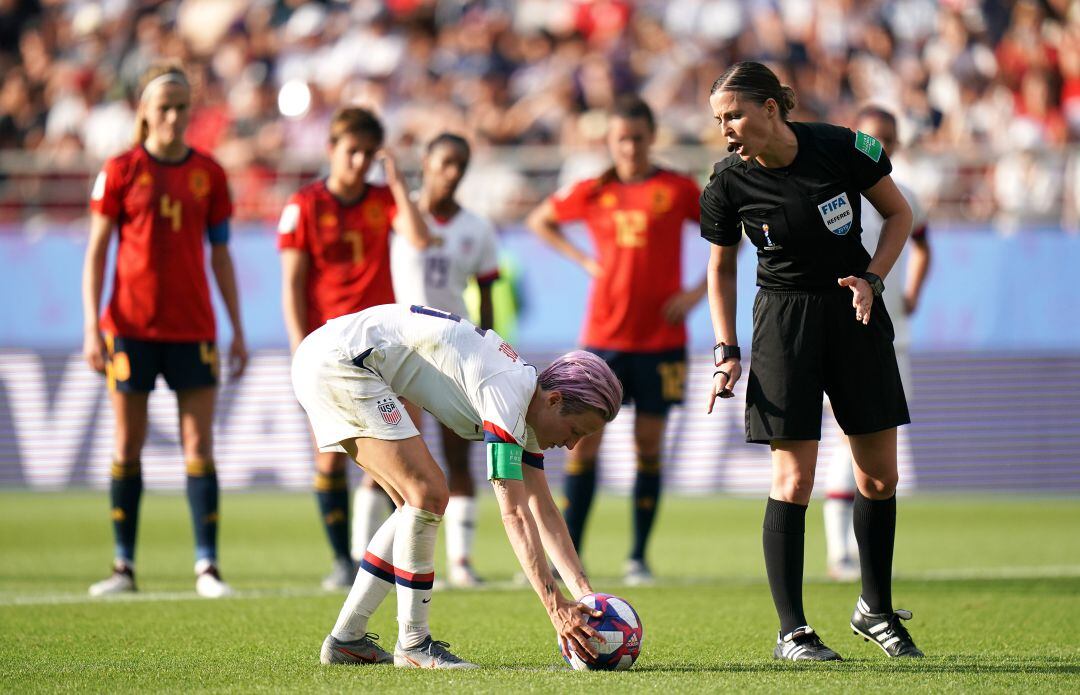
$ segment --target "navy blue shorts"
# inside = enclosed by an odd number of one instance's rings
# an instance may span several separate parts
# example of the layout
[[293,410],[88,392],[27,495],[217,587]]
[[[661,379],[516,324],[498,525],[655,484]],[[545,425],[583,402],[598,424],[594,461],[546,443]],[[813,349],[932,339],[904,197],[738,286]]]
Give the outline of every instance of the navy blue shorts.
[[680,348],[656,352],[631,352],[599,349],[587,346],[584,349],[602,358],[621,381],[624,393],[623,403],[634,403],[637,413],[664,416],[672,406],[683,402],[686,382],[686,349]]
[[158,373],[163,375],[170,389],[177,391],[194,388],[217,386],[218,380],[218,356],[214,341],[190,342],[169,342],[151,341],[105,335],[108,354],[106,372],[109,389],[123,393],[144,393],[153,391]]

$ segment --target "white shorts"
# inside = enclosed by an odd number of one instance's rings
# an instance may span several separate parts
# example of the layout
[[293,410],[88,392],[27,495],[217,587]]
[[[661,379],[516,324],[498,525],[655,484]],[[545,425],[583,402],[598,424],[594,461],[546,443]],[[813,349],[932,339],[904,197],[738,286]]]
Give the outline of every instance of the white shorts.
[[293,357],[291,375],[295,394],[310,420],[319,452],[345,452],[340,442],[357,438],[370,438],[384,440],[400,440],[420,435],[400,400],[381,377],[367,369],[353,364],[336,343],[332,334],[319,328],[301,343]]

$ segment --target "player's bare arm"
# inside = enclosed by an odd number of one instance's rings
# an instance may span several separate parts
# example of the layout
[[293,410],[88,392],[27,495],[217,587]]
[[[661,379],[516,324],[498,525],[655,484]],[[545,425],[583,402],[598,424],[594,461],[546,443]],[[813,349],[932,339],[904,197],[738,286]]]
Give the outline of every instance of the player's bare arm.
[[386,176],[387,184],[394,199],[397,209],[397,214],[394,221],[394,229],[411,245],[420,249],[426,248],[430,241],[430,233],[417,206],[411,199],[407,185],[394,157],[390,151],[382,147],[377,154],[378,160],[382,162]]
[[311,258],[305,251],[298,249],[286,248],[281,250],[282,278],[282,302],[283,316],[290,343],[290,351],[294,352],[306,334],[307,318],[307,308],[306,287]]
[[553,498],[544,470],[524,466],[523,471],[525,487],[528,493],[529,507],[537,524],[544,549],[574,597],[579,598],[594,591],[586,575],[579,556],[574,547],[561,511]]
[[248,355],[240,313],[239,296],[234,266],[226,243],[211,244],[211,266],[225,305],[233,331],[233,337],[229,353],[230,376],[240,377],[246,369]]
[[549,617],[559,636],[561,644],[572,643],[574,648],[595,658],[598,653],[590,638],[597,636],[597,632],[586,623],[586,616],[592,611],[584,605],[564,597],[546,561],[543,547],[533,515],[529,509],[525,484],[521,481],[513,480],[493,479],[492,483],[500,508],[503,523],[512,546],[524,572],[548,613]]
[[526,223],[529,229],[543,241],[567,258],[582,267],[590,276],[595,277],[600,274],[600,267],[598,262],[580,249],[567,239],[558,222],[553,205],[550,200],[544,200],[528,217]]
[[96,212],[91,214],[90,237],[84,263],[82,283],[82,291],[84,322],[84,337],[83,354],[89,366],[98,373],[105,373],[106,349],[100,330],[99,315],[107,252],[115,221],[109,217]]
[[692,287],[674,295],[668,300],[663,309],[665,320],[672,324],[680,324],[701,300],[706,296],[707,290],[707,277]]

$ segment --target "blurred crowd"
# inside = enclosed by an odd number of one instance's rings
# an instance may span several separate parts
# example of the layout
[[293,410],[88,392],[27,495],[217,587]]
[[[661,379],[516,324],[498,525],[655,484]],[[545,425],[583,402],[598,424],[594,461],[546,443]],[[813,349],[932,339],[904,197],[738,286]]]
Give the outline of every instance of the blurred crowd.
[[[766,62],[794,87],[800,102],[793,119],[850,123],[858,106],[870,102],[891,108],[901,116],[901,138],[925,156],[916,177],[934,194],[951,187],[940,172],[967,176],[959,194],[965,217],[982,220],[1000,214],[1059,213],[1074,178],[1064,160],[1065,145],[1080,140],[1080,3],[1067,0],[481,0],[184,0],[180,2],[139,2],[132,0],[0,0],[0,149],[48,153],[52,161],[105,158],[131,145],[137,76],[156,58],[181,59],[197,86],[189,141],[217,155],[253,206],[239,210],[240,217],[272,216],[271,197],[282,171],[309,168],[322,156],[328,115],[341,103],[371,105],[383,116],[391,146],[407,149],[446,129],[466,134],[480,151],[492,146],[555,145],[565,152],[596,144],[603,136],[605,110],[620,92],[638,91],[658,114],[660,147],[710,145],[722,139],[706,105],[710,85],[729,63],[747,58]],[[1036,184],[1047,201],[1033,201],[1022,191]],[[945,162],[975,157],[972,171]]]

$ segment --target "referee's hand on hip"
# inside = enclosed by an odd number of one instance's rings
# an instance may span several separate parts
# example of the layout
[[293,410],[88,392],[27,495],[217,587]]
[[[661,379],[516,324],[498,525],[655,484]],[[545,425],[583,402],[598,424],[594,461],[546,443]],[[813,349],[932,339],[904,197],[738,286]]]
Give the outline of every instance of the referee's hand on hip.
[[742,373],[741,362],[736,359],[728,359],[715,368],[710,390],[708,411],[711,415],[717,397],[724,398],[730,398],[734,396],[733,390]]

